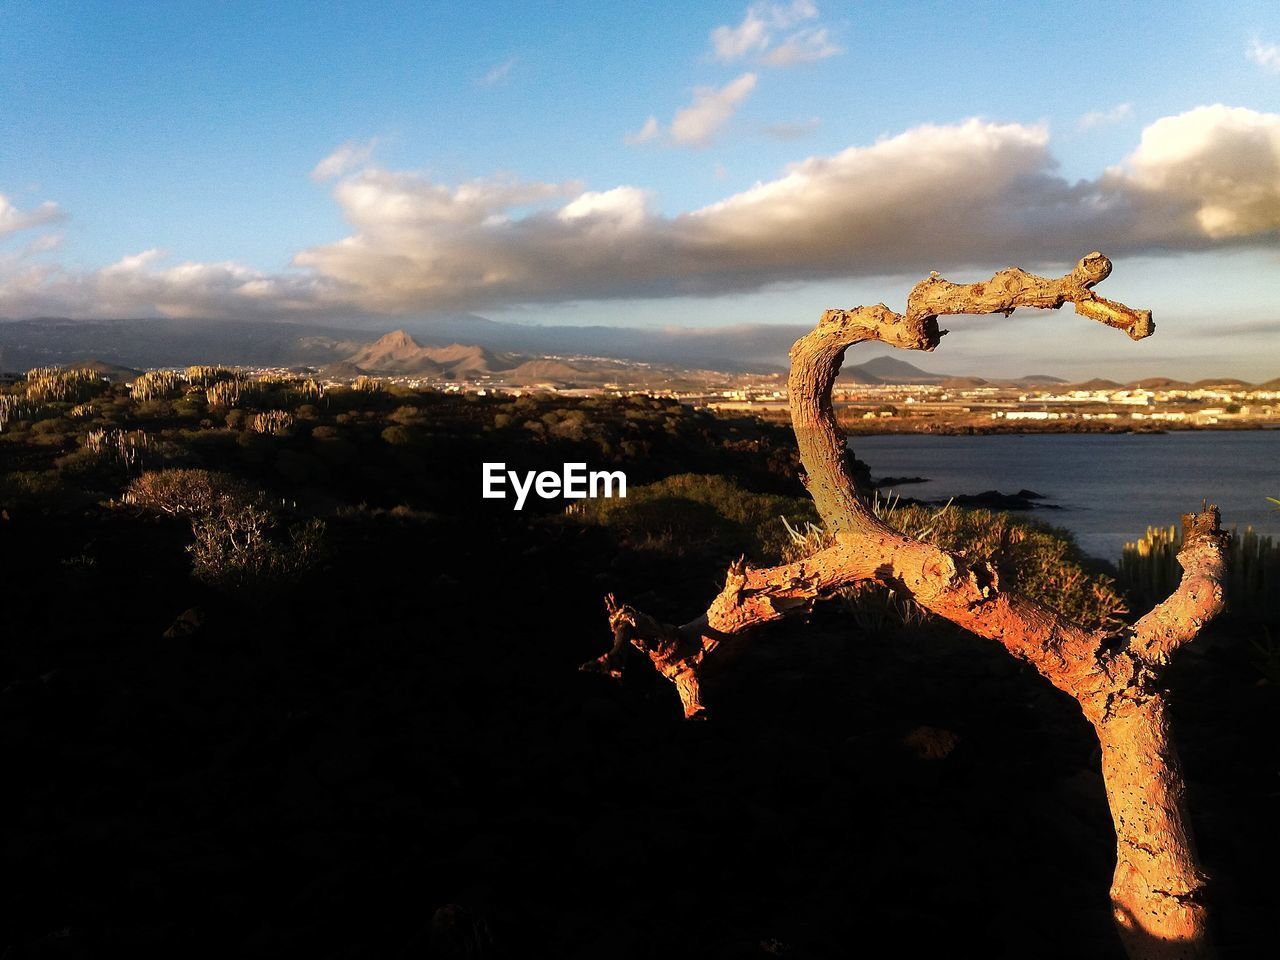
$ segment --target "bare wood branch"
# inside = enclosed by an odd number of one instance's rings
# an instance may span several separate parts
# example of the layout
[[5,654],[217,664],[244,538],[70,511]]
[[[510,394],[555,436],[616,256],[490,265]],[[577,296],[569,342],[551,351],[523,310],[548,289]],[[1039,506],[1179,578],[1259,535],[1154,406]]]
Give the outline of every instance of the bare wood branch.
[[1227,536],[1220,530],[1217,506],[1209,506],[1202,513],[1183,515],[1183,545],[1177,557],[1184,573],[1176,592],[1136,622],[1132,647],[1141,657],[1162,664],[1166,663],[1177,648],[1194,638],[1202,626],[1225,609],[1226,556]]
[[843,585],[875,579],[970,632],[996,641],[1076,699],[1097,732],[1103,752],[1103,771],[1117,835],[1117,867],[1111,892],[1117,925],[1131,957],[1163,960],[1211,956],[1202,894],[1206,878],[1198,865],[1183,803],[1183,783],[1157,678],[1171,655],[1223,608],[1226,546],[1215,507],[1184,517],[1183,580],[1175,594],[1125,631],[1087,630],[1038,601],[1002,589],[995,567],[902,535],[877,518],[850,472],[847,442],[835,415],[831,392],[848,347],[871,339],[906,349],[933,350],[944,333],[936,322],[941,315],[1008,313],[1019,307],[1055,309],[1070,301],[1078,313],[1142,339],[1155,331],[1150,313],[1097,297],[1091,288],[1111,274],[1111,261],[1095,251],[1061,279],[1051,280],[1012,267],[981,283],[960,285],[932,276],[912,289],[904,315],[881,305],[825,312],[814,330],[792,346],[789,385],[792,419],[809,492],[836,544],[798,563],[752,571],[742,560],[730,567],[724,588],[701,617],[677,628],[607,599],[615,643],[610,653],[583,667],[617,672],[627,643],[641,649],[678,690],[687,716],[704,716],[700,673],[721,642],[752,627],[801,610]]

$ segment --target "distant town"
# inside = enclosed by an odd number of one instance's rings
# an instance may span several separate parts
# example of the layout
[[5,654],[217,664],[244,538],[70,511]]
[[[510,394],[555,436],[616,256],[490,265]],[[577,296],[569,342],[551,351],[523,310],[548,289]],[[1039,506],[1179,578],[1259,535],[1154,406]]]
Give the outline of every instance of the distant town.
[[[675,399],[696,408],[782,420],[788,417],[786,375],[781,366],[761,371],[721,370],[608,356],[562,353],[520,353],[458,343],[422,345],[402,329],[371,340],[313,335],[272,342],[269,350],[279,361],[255,364],[250,356],[195,355],[196,342],[174,343],[166,362],[129,365],[130,355],[145,352],[117,341],[109,359],[86,360],[72,354],[95,326],[60,322],[32,326],[10,347],[7,366],[24,354],[40,366],[86,367],[115,382],[130,383],[146,369],[182,369],[186,363],[221,362],[249,380],[304,376],[329,387],[375,381],[409,388],[478,395],[548,393],[570,396],[644,394]],[[1075,384],[1045,374],[1001,380],[929,372],[893,356],[880,356],[861,363],[846,363],[832,396],[846,428],[854,432],[1007,432],[1144,431],[1203,428],[1263,428],[1280,426],[1280,377],[1257,385],[1230,378],[1191,382],[1157,377],[1126,383],[1097,379]],[[0,383],[23,380],[25,372],[0,373]],[[99,338],[92,347],[108,346]]]

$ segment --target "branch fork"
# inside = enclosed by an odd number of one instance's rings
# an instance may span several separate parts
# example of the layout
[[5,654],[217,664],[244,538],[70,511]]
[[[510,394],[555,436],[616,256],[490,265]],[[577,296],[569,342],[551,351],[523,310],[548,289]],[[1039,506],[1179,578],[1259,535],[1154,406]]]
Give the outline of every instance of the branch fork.
[[1212,956],[1204,897],[1206,877],[1198,863],[1184,804],[1184,787],[1159,680],[1171,657],[1225,607],[1227,540],[1213,506],[1183,516],[1184,544],[1178,558],[1185,572],[1175,593],[1124,630],[1087,629],[1034,599],[1003,589],[993,564],[916,540],[890,528],[875,515],[849,470],[846,438],[837,421],[830,394],[848,347],[873,340],[904,349],[932,351],[946,332],[937,323],[942,315],[1011,313],[1020,306],[1054,310],[1070,302],[1077,313],[1141,340],[1155,332],[1151,313],[1098,297],[1092,288],[1111,274],[1111,260],[1093,251],[1061,279],[1042,278],[1013,266],[980,283],[954,284],[934,274],[913,287],[902,314],[882,304],[824,312],[815,328],[792,346],[789,390],[792,422],[805,472],[805,485],[835,543],[801,561],[768,568],[750,568],[742,558],[730,566],[723,589],[700,616],[680,626],[663,623],[607,596],[606,609],[614,639],[611,650],[581,668],[620,677],[627,647],[637,647],[675,687],[687,718],[705,718],[701,676],[720,644],[759,625],[804,611],[839,588],[862,582],[880,582],[976,635],[1001,643],[1010,654],[1033,665],[1048,681],[1075,698],[1099,737],[1105,783],[1117,836],[1117,864],[1111,891],[1115,921],[1133,960],[1201,960]]

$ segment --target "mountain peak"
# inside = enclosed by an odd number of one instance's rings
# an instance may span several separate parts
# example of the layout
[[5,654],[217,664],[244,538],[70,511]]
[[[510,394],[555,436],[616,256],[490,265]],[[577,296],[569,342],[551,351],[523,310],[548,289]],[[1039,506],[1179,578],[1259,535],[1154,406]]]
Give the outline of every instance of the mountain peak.
[[419,344],[403,328],[388,333],[379,338],[372,346],[391,349],[419,348]]

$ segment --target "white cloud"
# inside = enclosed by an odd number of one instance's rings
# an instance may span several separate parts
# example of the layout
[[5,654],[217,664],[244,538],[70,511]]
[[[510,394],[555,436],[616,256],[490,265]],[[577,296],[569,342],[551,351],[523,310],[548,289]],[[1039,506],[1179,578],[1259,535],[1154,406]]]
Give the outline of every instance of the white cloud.
[[80,272],[21,258],[0,263],[0,314],[248,316],[383,314],[595,299],[705,295],[755,290],[774,281],[926,274],[928,270],[986,269],[1011,263],[1060,269],[1093,248],[1117,257],[1276,243],[1280,228],[1280,115],[1215,105],[1153,122],[1125,162],[1092,180],[1070,182],[1058,175],[1045,127],[978,121],[916,127],[889,138],[794,163],[775,178],[693,211],[671,216],[656,213],[645,190],[631,184],[590,191],[577,184],[530,182],[502,176],[447,186],[417,174],[368,168],[338,182],[333,194],[352,232],[340,241],[300,251],[291,270],[267,275],[236,262],[167,264],[160,252],[144,251],[98,271]]
[[671,124],[669,134],[672,141],[678,144],[699,147],[706,145],[714,134],[729,121],[738,107],[750,94],[757,84],[757,76],[747,72],[720,89],[701,87],[694,90],[693,104],[676,112]]
[[311,179],[316,182],[325,182],[343,175],[368,163],[378,142],[377,137],[364,142],[350,140],[346,141],[316,165],[310,173]]
[[769,26],[761,15],[759,6],[753,6],[748,8],[742,23],[735,27],[724,25],[714,28],[710,36],[714,57],[724,62],[731,62],[750,54],[764,49],[770,41]]
[[476,84],[487,87],[498,85],[506,80],[518,61],[518,57],[512,57],[496,65],[476,80]]
[[624,186],[601,192],[585,192],[560,209],[557,214],[559,220],[571,223],[577,221],[600,224],[612,228],[634,229],[642,225],[647,215],[648,193],[637,188]]
[[1250,60],[1267,70],[1274,73],[1280,73],[1280,45],[1274,44],[1264,44],[1257,37],[1253,38],[1247,51],[1247,55]]
[[167,268],[162,266],[163,252],[151,250],[130,256],[94,272],[74,272],[44,263],[28,262],[14,265],[0,275],[0,314],[21,315],[47,314],[82,317],[111,317],[157,314],[176,317],[254,317],[275,318],[292,313],[323,314],[326,302],[342,299],[328,278],[302,274],[264,274],[237,263],[181,263]]
[[713,57],[722,62],[733,62],[750,56],[759,58],[769,66],[786,67],[815,61],[844,52],[831,39],[828,27],[818,26],[796,27],[818,17],[817,6],[809,0],[795,0],[789,4],[762,2],[749,5],[741,23],[736,26],[721,25],[713,29],[710,36]]
[[1112,175],[1135,193],[1135,198],[1148,208],[1152,228],[1170,237],[1224,239],[1274,233],[1280,229],[1280,115],[1218,105],[1199,107],[1179,115],[1161,119],[1144,129],[1138,149],[1128,158],[1124,170]]
[[624,142],[629,145],[637,145],[651,141],[660,136],[661,132],[660,126],[655,116],[650,115],[639,130],[624,136]]
[[817,27],[796,32],[768,51],[764,57],[764,62],[770,66],[785,67],[818,61],[842,53],[843,49],[831,41],[828,29],[824,27]]
[[1107,110],[1087,112],[1078,119],[1077,128],[1082,131],[1100,127],[1113,125],[1133,117],[1133,103],[1126,102],[1117,105]]
[[57,204],[47,201],[30,210],[19,210],[6,195],[0,193],[0,238],[37,227],[61,221],[66,217]]

